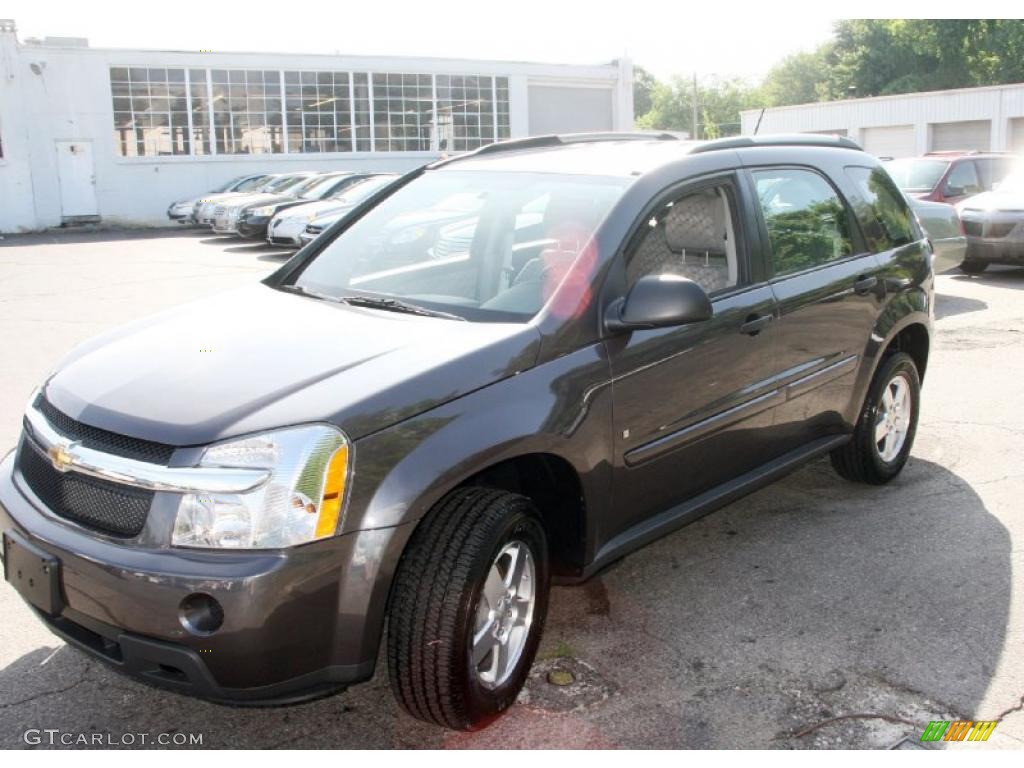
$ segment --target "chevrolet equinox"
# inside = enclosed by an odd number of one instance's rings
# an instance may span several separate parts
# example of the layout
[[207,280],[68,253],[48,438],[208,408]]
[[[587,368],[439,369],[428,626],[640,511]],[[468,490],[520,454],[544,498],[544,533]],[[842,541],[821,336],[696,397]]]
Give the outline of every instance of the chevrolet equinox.
[[683,142],[654,134],[543,136],[501,143],[412,171],[367,199],[263,282],[156,315],[106,333],[74,350],[29,399],[20,444],[0,466],[0,525],[6,578],[55,634],[140,680],[214,701],[271,705],[316,697],[371,678],[382,642],[394,694],[413,716],[458,730],[481,727],[511,705],[523,685],[541,639],[551,582],[580,582],[620,557],[826,454],[845,480],[882,485],[901,472],[914,440],[934,312],[930,248],[904,198],[879,163],[845,138],[786,136]]

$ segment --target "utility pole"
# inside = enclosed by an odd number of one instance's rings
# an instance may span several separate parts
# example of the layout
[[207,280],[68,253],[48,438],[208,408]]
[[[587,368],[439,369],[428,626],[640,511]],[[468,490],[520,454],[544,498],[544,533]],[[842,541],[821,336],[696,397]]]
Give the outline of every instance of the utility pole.
[[692,139],[699,139],[698,130],[698,103],[697,80],[696,71],[693,75],[692,108]]

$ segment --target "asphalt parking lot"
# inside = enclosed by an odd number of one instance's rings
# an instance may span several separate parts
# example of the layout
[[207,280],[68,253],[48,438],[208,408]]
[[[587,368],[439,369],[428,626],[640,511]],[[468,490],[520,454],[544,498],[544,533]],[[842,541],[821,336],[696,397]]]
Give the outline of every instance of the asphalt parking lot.
[[[17,747],[28,729],[56,729],[68,733],[201,733],[206,747],[472,747],[855,748],[912,747],[929,720],[1001,720],[987,744],[958,744],[961,749],[1024,747],[1024,467],[1024,412],[1021,391],[1024,368],[1024,270],[996,268],[975,279],[949,273],[938,278],[937,333],[923,392],[923,408],[914,452],[906,471],[887,488],[868,488],[844,483],[823,460],[619,562],[582,587],[555,589],[545,639],[530,683],[514,709],[486,731],[452,734],[420,723],[401,713],[391,697],[383,662],[372,682],[317,702],[280,709],[232,709],[157,691],[119,676],[50,635],[7,584],[0,584],[0,747]],[[281,263],[284,255],[261,245],[185,231],[69,233],[0,239],[0,453],[16,444],[24,401],[72,345],[121,322],[257,279]],[[573,672],[576,682],[563,688],[547,682],[547,672],[556,668]]]

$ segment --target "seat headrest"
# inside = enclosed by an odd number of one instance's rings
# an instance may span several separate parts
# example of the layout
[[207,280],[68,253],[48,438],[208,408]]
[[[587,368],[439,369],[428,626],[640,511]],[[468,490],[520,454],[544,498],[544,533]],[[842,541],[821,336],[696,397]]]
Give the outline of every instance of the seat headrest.
[[727,230],[726,226],[724,201],[713,189],[688,195],[673,204],[666,215],[665,222],[665,231],[666,243],[672,251],[705,251],[720,252],[724,250]]

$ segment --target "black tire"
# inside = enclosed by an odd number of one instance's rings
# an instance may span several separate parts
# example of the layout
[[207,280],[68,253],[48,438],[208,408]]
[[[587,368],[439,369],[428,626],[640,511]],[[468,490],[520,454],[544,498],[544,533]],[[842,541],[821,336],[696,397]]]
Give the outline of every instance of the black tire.
[[[872,381],[855,430],[850,442],[831,452],[832,465],[839,475],[850,481],[878,485],[887,483],[899,474],[908,459],[914,441],[920,407],[920,379],[915,363],[910,356],[902,352],[897,352],[886,357],[881,363]],[[883,460],[875,439],[875,426],[878,416],[880,402],[886,389],[896,376],[902,376],[908,384],[911,409],[909,426],[901,450],[889,461]]]
[[[474,730],[491,722],[514,702],[526,680],[540,640],[546,615],[550,577],[545,533],[534,505],[525,496],[484,488],[461,488],[446,496],[420,524],[410,540],[396,574],[390,609],[388,636],[388,663],[393,693],[404,708],[416,718],[451,729]],[[507,680],[491,689],[483,684],[472,667],[470,655],[475,618],[487,574],[504,546],[514,541],[527,544],[533,558],[535,572],[533,616],[520,657]]]
[[970,275],[975,275],[983,273],[989,265],[988,262],[972,259],[966,259],[959,265],[959,269],[964,273]]

